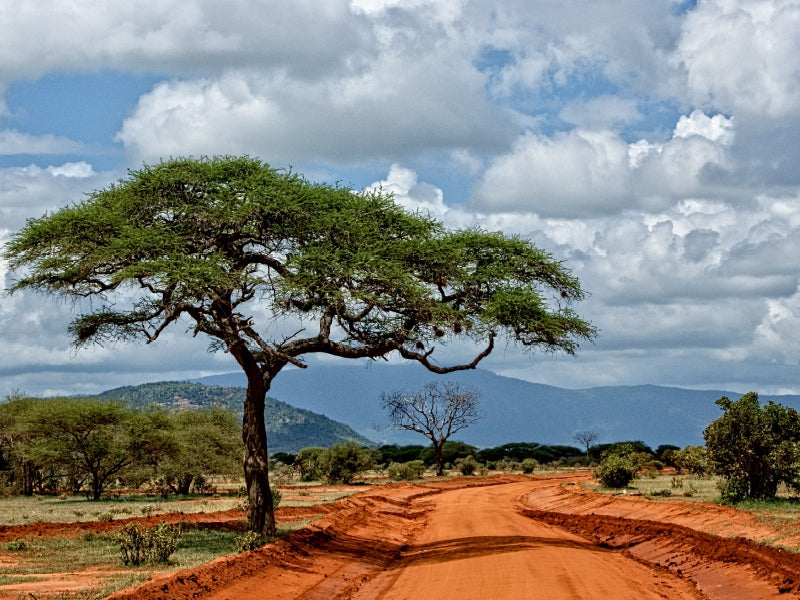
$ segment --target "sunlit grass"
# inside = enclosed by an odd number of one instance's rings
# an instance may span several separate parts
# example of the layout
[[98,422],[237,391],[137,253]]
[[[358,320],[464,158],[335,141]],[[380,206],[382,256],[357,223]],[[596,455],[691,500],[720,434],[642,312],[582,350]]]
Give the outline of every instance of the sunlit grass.
[[166,497],[136,494],[124,497],[94,501],[78,495],[44,496],[20,496],[0,498],[0,525],[24,525],[36,522],[46,522],[71,523],[85,521],[113,520],[162,514],[172,512],[181,512],[186,514],[234,509],[241,505],[242,499],[235,496],[227,496],[215,498],[206,496]]
[[719,480],[715,477],[699,477],[687,474],[658,474],[654,476],[641,476],[632,481],[628,489],[637,491],[651,498],[656,499],[679,498],[694,501],[716,503],[720,501],[720,491],[718,485]]

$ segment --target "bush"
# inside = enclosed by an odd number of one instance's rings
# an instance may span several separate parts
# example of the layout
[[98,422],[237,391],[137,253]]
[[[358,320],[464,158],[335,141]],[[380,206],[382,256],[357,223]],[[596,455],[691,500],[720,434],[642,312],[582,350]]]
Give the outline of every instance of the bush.
[[246,532],[246,533],[239,535],[234,538],[237,552],[240,553],[247,551],[254,550],[266,544],[269,540],[268,538],[258,533],[251,531]]
[[320,457],[320,465],[323,473],[328,481],[347,484],[351,482],[355,477],[373,466],[373,456],[370,450],[359,447],[355,442],[349,441],[342,444],[335,444]]
[[532,458],[526,458],[519,465],[522,470],[524,474],[530,474],[534,472],[534,470],[539,466],[539,462]]
[[327,451],[325,448],[317,447],[308,447],[300,450],[297,455],[294,464],[300,474],[301,481],[312,481],[321,479],[323,475],[322,463]]
[[675,465],[681,472],[686,471],[697,477],[705,477],[709,471],[709,463],[706,449],[702,446],[694,445],[688,445],[682,450],[678,451],[674,459]]
[[416,460],[403,463],[398,463],[394,462],[390,464],[387,470],[390,478],[394,480],[411,480],[421,478],[425,470],[425,463],[421,460]]
[[615,454],[611,454],[603,459],[593,475],[600,481],[602,486],[610,488],[621,488],[626,487],[635,476],[637,471],[636,465],[628,457]]
[[518,461],[506,457],[496,462],[496,469],[502,471],[515,471],[520,468],[520,464]]
[[6,549],[11,552],[18,551],[23,551],[28,549],[28,545],[25,541],[18,539],[10,541],[6,544]]
[[180,525],[170,525],[164,522],[154,528],[143,528],[138,523],[132,522],[122,527],[117,533],[116,538],[120,545],[121,558],[124,565],[139,565],[145,563],[166,563],[171,555],[176,549],[181,530]]
[[470,476],[474,474],[476,470],[481,466],[476,459],[471,455],[469,455],[458,459],[455,463],[455,468],[459,470],[464,476]]

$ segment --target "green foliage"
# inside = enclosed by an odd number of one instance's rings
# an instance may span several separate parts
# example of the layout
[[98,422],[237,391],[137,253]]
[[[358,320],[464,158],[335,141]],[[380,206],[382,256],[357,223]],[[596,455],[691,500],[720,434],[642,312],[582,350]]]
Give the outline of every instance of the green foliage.
[[79,481],[88,480],[89,492],[94,499],[99,499],[108,482],[135,464],[156,465],[159,459],[174,451],[174,445],[165,430],[166,416],[162,411],[133,412],[120,402],[59,398],[32,402],[24,415],[19,418],[18,427],[27,434],[20,451],[41,468],[57,469],[66,476]]
[[234,538],[235,546],[237,553],[254,550],[264,545],[269,542],[271,538],[268,537],[253,531],[248,531],[239,535]]
[[24,540],[17,539],[7,542],[6,546],[6,550],[10,552],[23,551],[28,549],[28,544]]
[[532,458],[525,458],[519,465],[524,474],[532,474],[539,465],[538,461]]
[[458,470],[465,476],[470,476],[474,474],[476,470],[480,468],[481,464],[477,461],[473,455],[468,455],[455,461],[454,467]]
[[602,461],[594,473],[595,476],[604,487],[613,488],[621,488],[626,487],[635,476],[637,471],[637,467],[629,457],[621,454],[608,454]]
[[561,459],[583,456],[583,454],[578,448],[558,445],[550,446],[536,443],[517,442],[484,449],[477,453],[478,460],[495,462],[507,459],[520,462],[527,458],[533,459],[542,464],[552,463]]
[[[474,456],[478,453],[476,447],[461,441],[454,441],[448,440],[442,446],[442,456],[444,464],[454,464],[456,460],[469,456]],[[428,466],[436,464],[435,455],[435,451],[433,446],[428,446],[420,453],[420,458]]]
[[294,464],[298,470],[302,481],[314,481],[323,478],[323,458],[327,452],[325,448],[319,447],[309,447],[303,448],[297,453]]
[[624,441],[604,444],[600,444],[593,446],[591,451],[592,455],[601,456],[612,454],[627,454],[638,453],[646,455],[652,458],[656,456],[652,449],[641,441],[635,441]]
[[322,472],[328,481],[349,484],[355,477],[374,466],[374,458],[371,451],[359,446],[354,442],[346,442],[342,444],[336,444],[323,453],[320,462]]
[[138,565],[146,563],[166,563],[171,555],[175,552],[181,531],[180,525],[171,525],[164,522],[152,528],[145,528],[135,522],[130,522],[121,528],[116,535],[116,539],[119,544],[122,563],[126,565]]
[[421,460],[422,454],[426,447],[422,445],[409,445],[399,446],[395,444],[379,446],[378,450],[381,454],[380,463],[386,465],[393,463],[403,463],[416,460]]
[[800,414],[796,411],[771,402],[764,406],[760,405],[757,394],[751,391],[735,402],[726,397],[720,398],[717,402],[724,412],[723,416],[712,422],[704,431],[708,461],[713,472],[723,477],[721,488],[723,501],[732,503],[751,498],[774,498],[781,482],[792,488],[800,489]]
[[687,445],[684,449],[679,451],[675,457],[674,461],[674,465],[682,471],[686,471],[698,477],[704,477],[710,473],[710,468],[707,451],[705,447],[697,445]]
[[424,462],[420,460],[415,460],[402,463],[393,462],[388,466],[387,471],[390,478],[397,481],[402,480],[414,480],[422,477],[426,468]]
[[34,480],[29,492],[68,489],[76,493],[83,489],[92,499],[99,499],[110,483],[119,480],[128,486],[136,487],[148,481],[160,480],[165,494],[170,492],[187,493],[193,480],[197,487],[213,475],[239,476],[241,472],[241,430],[238,420],[231,410],[213,406],[171,413],[160,407],[152,406],[136,410],[116,400],[89,398],[58,398],[54,399],[15,399],[0,404],[0,418],[7,426],[4,431],[14,468],[24,472],[20,465],[27,465],[26,471]]
[[188,494],[193,481],[198,488],[208,475],[219,475],[233,477],[240,475],[242,450],[241,427],[233,410],[219,407],[208,406],[192,410],[184,410],[173,414],[170,419],[174,432],[177,450],[164,460],[159,470],[175,493]]
[[297,453],[277,452],[273,452],[271,455],[272,464],[279,463],[289,466],[293,465],[297,457]]

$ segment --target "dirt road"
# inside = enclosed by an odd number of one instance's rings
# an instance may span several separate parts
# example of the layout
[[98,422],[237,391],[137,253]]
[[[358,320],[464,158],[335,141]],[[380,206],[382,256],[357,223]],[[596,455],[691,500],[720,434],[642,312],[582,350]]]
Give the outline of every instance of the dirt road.
[[557,477],[496,477],[480,479],[462,478],[449,483],[401,484],[373,487],[337,503],[311,525],[257,551],[223,558],[197,570],[174,574],[113,596],[119,600],[204,598],[214,600],[281,599],[322,600],[340,599],[443,600],[539,598],[546,599],[678,599],[746,600],[800,597],[800,559],[794,554],[758,544],[776,534],[744,513],[718,506],[676,501],[660,502],[595,494],[579,485],[589,474]]
[[698,598],[691,584],[663,571],[650,568],[616,551],[601,548],[559,528],[547,525],[524,516],[517,508],[517,499],[531,489],[529,481],[490,487],[458,489],[445,492],[434,498],[427,528],[405,551],[397,563],[362,587],[354,598],[441,600],[502,598],[509,600],[539,598],[557,600],[587,599],[608,600],[682,598]]

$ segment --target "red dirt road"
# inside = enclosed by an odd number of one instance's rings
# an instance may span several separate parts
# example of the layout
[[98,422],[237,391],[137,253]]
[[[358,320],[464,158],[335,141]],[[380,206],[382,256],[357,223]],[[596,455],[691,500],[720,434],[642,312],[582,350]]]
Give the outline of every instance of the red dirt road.
[[499,477],[457,480],[449,483],[401,484],[374,487],[328,506],[325,515],[309,526],[256,551],[219,559],[203,567],[160,578],[112,596],[117,600],[168,599],[246,600],[250,599],[355,600],[373,599],[458,600],[497,598],[590,599],[678,599],[745,600],[800,597],[800,557],[757,543],[777,534],[748,515],[722,507],[673,500],[666,502],[593,494],[578,484],[589,479],[589,474],[552,477]]

